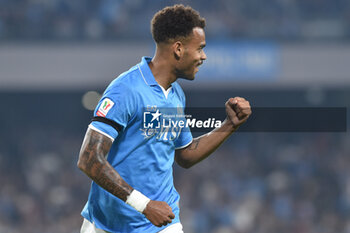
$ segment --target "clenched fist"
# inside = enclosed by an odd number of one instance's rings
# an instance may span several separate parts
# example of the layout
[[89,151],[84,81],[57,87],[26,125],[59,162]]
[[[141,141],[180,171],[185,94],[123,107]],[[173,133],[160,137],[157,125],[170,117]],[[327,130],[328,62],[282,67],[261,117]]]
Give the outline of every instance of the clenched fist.
[[153,201],[151,200],[147,205],[143,213],[150,222],[154,225],[158,227],[164,226],[173,221],[171,220],[175,218],[174,212],[173,214],[171,207],[165,202],[161,201]]
[[229,121],[234,125],[232,126],[236,128],[238,127],[246,121],[251,114],[252,113],[249,101],[248,101],[241,97],[233,97],[235,98],[231,98],[225,103],[227,118],[228,122]]

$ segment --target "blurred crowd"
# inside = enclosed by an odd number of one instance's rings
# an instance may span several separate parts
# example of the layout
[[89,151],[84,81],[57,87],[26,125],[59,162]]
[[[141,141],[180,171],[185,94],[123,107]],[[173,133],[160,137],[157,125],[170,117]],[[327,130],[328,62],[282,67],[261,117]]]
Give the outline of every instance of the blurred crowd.
[[13,131],[9,134],[1,134],[0,167],[0,233],[35,233],[39,232],[62,233],[77,233],[82,222],[82,217],[80,217],[80,211],[83,206],[83,202],[87,199],[90,181],[76,168],[78,152],[82,140],[81,135],[76,135],[69,133],[69,129],[62,130],[58,127],[50,129],[42,129],[32,126],[23,128],[21,135],[17,130]]
[[137,39],[150,39],[149,22],[154,13],[165,6],[180,3],[191,6],[199,11],[207,20],[207,33],[209,37],[230,38],[260,38],[288,40],[306,40],[310,39],[325,40],[344,40],[350,38],[350,2],[346,0],[273,0],[269,1],[249,0],[219,0],[215,1],[205,0],[154,0],[150,1],[142,0],[77,0],[73,1],[65,0],[0,0],[0,40],[6,41],[21,40],[89,41],[100,40]]
[[188,233],[202,232],[207,233],[269,233],[273,232],[286,233],[350,233],[350,175],[348,167],[350,160],[349,135],[341,134],[312,133],[308,134],[289,134],[285,133],[277,134],[270,133],[252,134],[238,133],[231,138],[227,144],[212,157],[190,170],[177,173],[177,186],[182,196],[182,219]]
[[[188,170],[175,166],[175,185],[181,195],[181,217],[186,233],[269,233],[273,232],[286,233],[350,233],[350,173],[348,168],[350,147],[347,133],[236,133],[213,156]],[[68,127],[54,127],[50,129],[29,127],[9,133],[1,132],[0,155],[0,233],[35,233],[39,232],[62,233],[78,233],[82,220],[80,212],[88,196],[90,180],[75,167],[84,132],[71,131]]]

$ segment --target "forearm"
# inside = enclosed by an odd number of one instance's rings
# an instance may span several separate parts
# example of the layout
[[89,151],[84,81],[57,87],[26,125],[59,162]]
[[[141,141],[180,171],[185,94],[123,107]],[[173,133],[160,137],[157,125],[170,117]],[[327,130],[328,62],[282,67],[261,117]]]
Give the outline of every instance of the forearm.
[[233,127],[232,123],[226,120],[225,120],[221,126],[208,133],[194,139],[191,145],[181,151],[177,152],[176,156],[176,160],[179,165],[183,167],[188,168],[205,159],[219,147],[231,134],[237,130],[237,127]]
[[124,201],[129,205],[133,207],[138,211],[143,214],[156,226],[162,226],[172,222],[175,217],[170,206],[166,202],[160,201],[153,201],[138,191],[134,189],[124,181],[124,180],[119,174],[109,163],[106,159],[107,154],[108,154],[112,144],[112,140],[105,136],[93,130],[88,129],[79,155],[78,167],[100,186],[112,194]]
[[78,167],[88,176],[95,182],[100,186],[112,194],[126,202],[128,196],[129,196],[134,189],[129,185],[128,185],[115,169],[110,165],[106,159],[106,157],[112,144],[112,140],[105,140],[104,136],[90,129],[89,128],[86,136],[79,155]]

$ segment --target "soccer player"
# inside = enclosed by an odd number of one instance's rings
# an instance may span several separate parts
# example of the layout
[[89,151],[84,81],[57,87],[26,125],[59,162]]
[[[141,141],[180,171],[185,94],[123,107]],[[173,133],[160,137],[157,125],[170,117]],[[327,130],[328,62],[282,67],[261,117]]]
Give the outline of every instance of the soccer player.
[[155,127],[148,130],[143,125],[147,112],[150,126],[158,122],[162,114],[161,108],[185,109],[185,95],[176,80],[182,78],[189,80],[193,80],[198,69],[205,59],[206,55],[203,50],[206,44],[204,31],[205,21],[198,13],[190,7],[181,5],[175,5],[163,9],[156,13],[151,22],[151,31],[156,44],[156,50],[153,58],[143,57],[141,62],[122,74],[108,86],[95,110],[93,119],[86,133],[79,156],[78,167],[93,180],[88,200],[82,212],[84,220],[81,230],[82,233],[101,232],[131,233],[142,232],[183,233],[182,227],[179,216],[179,195],[174,186],[173,182],[172,167],[174,160],[182,167],[189,168],[207,157],[221,145],[240,125],[246,121],[251,113],[249,102],[240,97],[230,98],[225,105],[227,116],[221,127],[215,129],[209,133],[193,139],[190,131],[185,128],[181,130],[177,126],[170,129],[159,128]]

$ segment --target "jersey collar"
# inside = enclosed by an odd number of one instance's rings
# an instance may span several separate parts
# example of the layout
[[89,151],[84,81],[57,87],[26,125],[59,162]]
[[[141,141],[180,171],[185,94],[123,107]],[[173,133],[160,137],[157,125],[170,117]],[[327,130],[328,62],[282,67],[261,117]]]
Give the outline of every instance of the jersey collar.
[[138,67],[141,73],[142,77],[147,85],[151,86],[156,85],[158,85],[157,81],[156,81],[150,68],[149,67],[148,63],[151,62],[152,58],[150,57],[142,57],[141,63],[139,63]]

